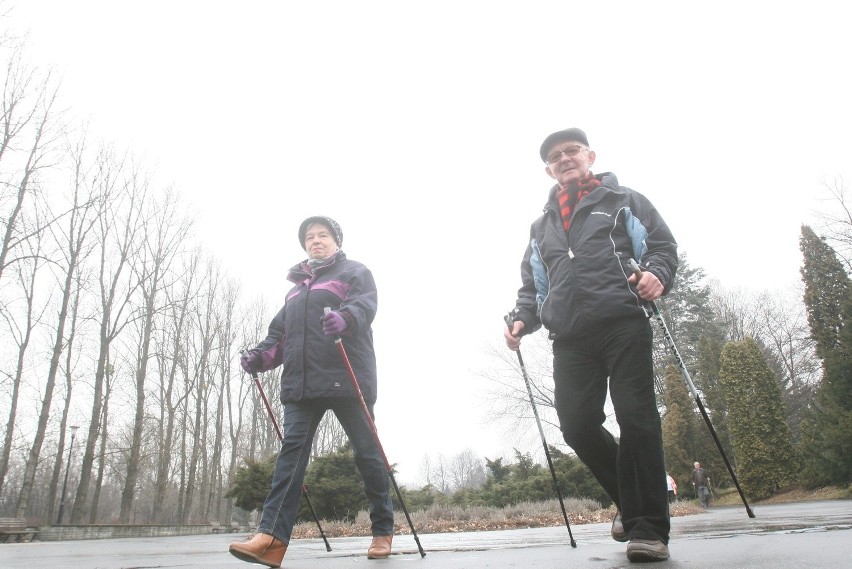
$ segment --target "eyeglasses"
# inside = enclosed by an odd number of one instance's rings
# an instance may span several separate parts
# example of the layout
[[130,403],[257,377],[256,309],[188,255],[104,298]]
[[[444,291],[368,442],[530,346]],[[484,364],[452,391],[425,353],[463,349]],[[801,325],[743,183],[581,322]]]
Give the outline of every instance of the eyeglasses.
[[577,145],[571,145],[566,147],[561,150],[556,151],[548,155],[546,162],[549,165],[557,162],[561,159],[563,155],[570,158],[576,155],[583,150],[587,150],[587,148],[583,146]]

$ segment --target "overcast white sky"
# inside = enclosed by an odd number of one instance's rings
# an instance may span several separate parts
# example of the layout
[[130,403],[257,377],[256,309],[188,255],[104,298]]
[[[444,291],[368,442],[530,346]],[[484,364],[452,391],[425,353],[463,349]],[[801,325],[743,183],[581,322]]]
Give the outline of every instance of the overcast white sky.
[[[346,254],[372,268],[379,286],[380,310],[374,326],[380,375],[377,423],[389,460],[398,463],[400,483],[417,481],[423,454],[451,456],[467,448],[492,458],[513,448],[514,438],[488,420],[484,401],[490,386],[480,373],[491,364],[487,348],[501,345],[502,315],[513,306],[529,224],[539,213],[551,185],[538,156],[539,143],[550,132],[571,126],[584,128],[598,157],[595,170],[616,172],[621,183],[645,193],[659,209],[692,263],[729,288],[784,290],[798,282],[800,224],[810,221],[825,180],[852,179],[852,113],[848,38],[852,9],[839,2],[671,2],[327,1],[320,2],[226,1],[5,0],[13,26],[30,32],[30,59],[63,75],[62,101],[101,138],[131,148],[199,213],[198,235],[251,295],[261,295],[277,308],[287,288],[285,270],[305,256],[295,237],[300,220],[312,214],[330,215],[342,224]],[[532,452],[541,447],[532,421]]]

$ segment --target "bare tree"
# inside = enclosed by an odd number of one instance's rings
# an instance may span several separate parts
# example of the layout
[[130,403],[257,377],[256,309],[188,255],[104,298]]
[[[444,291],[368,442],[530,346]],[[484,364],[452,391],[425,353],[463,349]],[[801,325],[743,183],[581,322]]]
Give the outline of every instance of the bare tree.
[[[195,360],[195,364],[199,388],[193,454],[200,459],[199,502],[199,516],[203,519],[209,519],[211,472],[215,466],[211,464],[210,448],[208,443],[210,420],[210,404],[211,398],[221,401],[221,397],[216,397],[218,387],[213,369],[215,360],[215,352],[220,343],[219,338],[220,331],[217,307],[219,302],[220,272],[218,264],[207,259],[204,282],[207,286],[203,294],[199,296],[199,309],[195,313],[198,320],[196,324],[200,349]],[[221,414],[221,408],[217,406],[217,410],[214,414],[213,423],[217,421],[216,415]],[[213,441],[215,455],[216,441]]]
[[[506,436],[517,446],[522,448],[541,449],[540,438],[535,423],[535,418],[525,380],[516,354],[498,342],[490,350],[493,367],[482,372],[483,377],[491,381],[493,386],[487,396],[491,416],[502,426]],[[562,437],[555,411],[554,391],[552,375],[552,352],[546,333],[541,330],[524,337],[521,348],[525,368],[536,407],[548,441],[561,441]]]
[[777,363],[774,370],[787,413],[786,420],[795,439],[798,438],[799,426],[804,418],[804,412],[812,399],[821,376],[821,363],[816,354],[815,343],[811,336],[804,304],[800,300],[803,296],[802,290],[794,290],[795,294],[782,295],[765,293],[760,296],[757,316],[760,320],[760,343],[766,347],[768,363]]
[[731,341],[742,341],[746,338],[752,338],[761,348],[781,390],[788,414],[786,419],[793,433],[797,434],[804,410],[811,399],[821,371],[808,324],[801,290],[748,293],[741,291],[728,291],[716,285],[712,299],[727,326]]
[[449,470],[446,459],[443,454],[439,453],[436,460],[435,459],[431,477],[435,480],[437,489],[443,493],[449,493],[451,489]]
[[852,273],[852,208],[845,181],[841,175],[830,182],[824,180],[823,184],[829,196],[826,200],[826,205],[821,212],[817,212],[817,217],[822,221],[820,229],[837,254],[845,263],[847,272]]
[[[277,448],[277,437],[267,415],[267,411],[256,388],[253,385],[250,389],[251,406],[249,410],[251,421],[248,435],[249,439],[246,455],[254,460],[268,455],[273,448]],[[267,304],[261,300],[255,300],[248,306],[241,338],[243,347],[249,348],[254,346],[267,335],[267,329],[270,318]],[[269,373],[263,373],[259,375],[259,380],[264,391],[269,394],[269,401],[274,410],[278,409],[278,398],[271,395],[278,392],[279,386],[277,382],[278,373],[274,371]],[[246,381],[254,382],[247,377]]]
[[[238,283],[229,279],[220,296],[220,342],[216,367],[218,375],[221,394],[220,400],[223,406],[222,416],[217,422],[217,434],[214,438],[222,443],[222,458],[217,462],[218,474],[216,500],[217,507],[215,515],[215,519],[221,519],[224,492],[231,486],[232,477],[235,472],[239,434],[242,426],[242,413],[248,391],[241,382],[235,401],[232,391],[231,381],[233,377],[232,363],[238,350],[236,344],[236,322],[240,288]],[[234,425],[232,414],[236,408],[238,414],[237,425]],[[232,499],[227,499],[225,506],[231,511]],[[227,470],[222,471],[227,456]],[[224,431],[227,427],[227,439]],[[228,446],[223,446],[226,441]]]
[[[72,523],[81,523],[84,518],[95,455],[95,448],[99,438],[103,451],[107,433],[106,413],[104,409],[108,403],[108,391],[105,387],[114,371],[114,365],[110,358],[111,346],[125,328],[137,315],[129,304],[140,282],[129,268],[138,251],[142,217],[147,197],[147,180],[131,165],[129,173],[125,171],[125,159],[116,157],[112,147],[104,147],[98,152],[93,170],[93,184],[98,187],[98,223],[97,227],[98,259],[97,277],[98,307],[94,318],[98,324],[98,352],[94,378],[92,406],[81,465],[81,473],[70,518]],[[93,524],[96,518],[97,500],[93,500],[89,517]],[[101,481],[104,465],[102,459],[98,468]],[[95,493],[100,494],[96,483]]]
[[0,451],[0,494],[1,496],[9,466],[23,376],[25,369],[25,356],[31,341],[33,332],[42,320],[44,308],[36,307],[35,302],[37,275],[43,264],[41,252],[41,234],[37,233],[34,238],[26,242],[32,263],[19,263],[14,269],[20,287],[24,310],[20,315],[14,314],[7,308],[0,304],[0,315],[3,319],[8,330],[7,338],[12,338],[17,349],[16,360],[13,374],[8,374],[11,381],[10,400],[2,451]]
[[[98,518],[98,511],[106,464],[107,434],[107,428],[109,413],[109,404],[112,382],[115,370],[113,366],[108,363],[105,370],[105,380],[102,385],[103,393],[103,404],[101,408],[100,424],[103,426],[100,430],[99,436],[98,469],[95,481],[88,521],[89,524],[95,524]],[[83,473],[81,470],[81,481]],[[75,500],[75,509],[77,504]],[[78,484],[82,485],[82,481]]]
[[486,478],[483,459],[475,454],[472,449],[466,448],[460,453],[454,456],[450,462],[449,468],[452,479],[453,489],[458,490],[464,488],[477,488],[483,484]]
[[[0,110],[0,127],[2,134],[0,141],[0,209],[2,213],[2,240],[0,244],[0,283],[6,268],[11,264],[24,258],[14,256],[13,251],[33,235],[43,230],[43,226],[36,225],[24,230],[21,222],[27,198],[34,195],[38,172],[54,165],[50,162],[61,126],[58,115],[53,110],[58,91],[49,73],[43,75],[23,62],[23,45],[15,43],[6,64],[6,76]],[[48,218],[47,223],[54,221]]]
[[433,488],[443,493],[448,493],[466,488],[478,488],[486,481],[485,460],[477,456],[472,449],[466,448],[461,452],[449,458],[440,453],[435,457],[424,455],[421,465],[421,475],[426,486]]
[[192,381],[190,379],[190,373],[186,355],[181,358],[180,367],[183,379],[183,385],[186,390],[187,398],[183,398],[180,407],[181,422],[180,437],[180,452],[178,453],[179,467],[179,478],[177,502],[177,517],[178,523],[185,519],[185,510],[186,496],[190,491],[188,482],[190,457],[188,455],[188,446],[190,437],[188,431],[187,425],[189,424],[190,410],[188,397],[191,392]]
[[169,192],[162,201],[152,200],[150,214],[145,216],[143,224],[145,228],[143,244],[140,257],[134,266],[139,281],[142,298],[142,315],[135,374],[136,400],[131,442],[128,455],[127,472],[122,495],[119,519],[121,523],[129,523],[136,493],[140,471],[145,412],[146,383],[156,315],[163,309],[160,303],[162,290],[171,285],[170,269],[186,239],[191,223],[188,219],[181,219],[178,213],[178,202],[175,196]]
[[[253,453],[252,443],[255,439],[252,430],[256,417],[252,417],[252,421],[249,427],[249,440],[248,449],[243,439],[246,407],[251,409],[250,398],[254,389],[251,381],[246,379],[241,370],[236,370],[237,376],[231,366],[240,349],[247,345],[246,337],[258,338],[260,331],[256,329],[248,334],[244,328],[251,319],[243,311],[237,312],[238,290],[236,284],[228,288],[226,300],[228,318],[223,328],[223,346],[220,352],[221,371],[227,378],[224,387],[230,451],[227,486],[231,487],[236,470],[238,458],[242,452],[251,457]],[[266,312],[265,305],[259,301],[254,312],[250,308],[248,312],[260,315]],[[233,381],[238,384],[235,395],[233,391]],[[258,328],[260,320],[257,316],[254,321]],[[237,322],[243,322],[242,327],[237,328]]]
[[[80,296],[83,288],[79,271],[76,276],[77,282],[74,292],[73,306],[70,316],[70,324],[65,352],[65,365],[63,370],[65,382],[65,393],[64,404],[60,418],[58,449],[54,460],[53,473],[48,487],[47,500],[47,508],[45,516],[46,520],[53,520],[60,477],[62,469],[69,412],[71,405],[74,382],[75,357],[79,354],[75,353],[75,343],[78,329]],[[70,469],[70,464],[66,464],[66,469]]]
[[347,442],[347,437],[345,432],[336,417],[333,413],[326,413],[318,426],[316,436],[313,442],[312,449],[312,458],[314,458],[332,453],[337,450]]
[[[52,165],[50,161],[55,147],[57,132],[61,131],[60,115],[53,111],[58,89],[54,84],[49,73],[43,74],[23,61],[24,43],[4,35],[0,40],[0,52],[6,72],[0,104],[0,225],[0,286],[10,265],[26,263],[30,266],[18,266],[15,275],[25,298],[25,310],[21,313],[6,305],[6,296],[0,296],[0,313],[9,326],[11,336],[16,337],[17,363],[13,376],[10,402],[0,466],[0,491],[5,484],[14,437],[25,354],[28,348],[34,327],[41,319],[40,310],[35,308],[36,277],[43,262],[42,239],[44,228],[52,219],[43,216],[34,199],[40,173]],[[35,473],[35,464],[25,472],[25,478]],[[21,483],[31,489],[32,481]]]
[[178,410],[189,395],[188,391],[176,392],[180,388],[177,384],[178,379],[179,363],[185,356],[188,322],[191,302],[197,294],[195,278],[200,260],[200,255],[197,251],[188,258],[186,267],[183,271],[182,289],[178,298],[172,298],[173,291],[169,289],[164,292],[169,297],[168,306],[169,321],[163,328],[164,337],[162,344],[165,349],[171,351],[160,354],[160,380],[158,385],[159,407],[159,420],[155,428],[158,445],[157,465],[155,477],[152,516],[154,520],[161,521],[173,464],[173,453],[176,423]]
[[56,378],[58,374],[61,356],[66,347],[66,327],[74,295],[78,272],[83,262],[92,249],[89,237],[97,218],[91,188],[86,187],[83,165],[79,158],[82,154],[79,145],[69,151],[73,166],[69,214],[63,225],[54,224],[50,228],[57,246],[57,254],[64,258],[54,264],[58,272],[57,278],[61,297],[53,344],[42,404],[35,435],[28,457],[23,481],[16,510],[16,516],[22,517],[26,514],[42,446],[47,430]]
[[727,331],[727,339],[731,341],[741,341],[748,337],[756,338],[760,336],[759,331],[760,325],[756,318],[752,307],[754,300],[749,293],[741,289],[731,290],[723,288],[719,283],[714,283],[712,287],[713,291],[711,298],[711,303]]
[[428,487],[434,487],[432,459],[428,453],[423,456],[421,462],[420,471],[424,484]]

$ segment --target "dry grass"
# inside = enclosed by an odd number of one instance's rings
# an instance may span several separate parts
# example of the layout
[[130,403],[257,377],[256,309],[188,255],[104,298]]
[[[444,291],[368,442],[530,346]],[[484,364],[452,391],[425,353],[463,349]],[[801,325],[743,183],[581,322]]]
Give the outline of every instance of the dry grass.
[[829,500],[852,499],[852,485],[846,488],[836,487],[828,487],[812,490],[808,490],[800,488],[792,488],[780,493],[760,502],[764,504],[795,502],[803,502],[825,500]]
[[[833,500],[852,499],[852,485],[845,487],[826,487],[813,490],[809,490],[798,487],[792,487],[779,492],[769,498],[754,502],[761,504],[770,504],[827,500]],[[711,505],[735,505],[741,503],[741,499],[735,488],[731,488],[715,494]]]
[[[473,507],[469,508],[434,506],[426,510],[411,513],[412,522],[419,533],[449,533],[560,526],[564,524],[558,500],[554,499],[543,502],[529,502],[503,508]],[[813,490],[790,488],[758,503],[765,504],[845,499],[852,499],[852,486],[844,487],[830,487]],[[614,507],[602,509],[596,501],[570,498],[565,500],[565,507],[572,525],[609,522],[615,514]],[[370,536],[370,522],[367,512],[360,512],[354,523],[330,520],[321,522],[326,537]],[[694,499],[674,502],[670,508],[671,516],[683,516],[697,514],[704,511]],[[712,504],[719,506],[740,504],[740,497],[734,488],[714,493]],[[320,538],[315,522],[303,522],[294,527],[293,538]],[[408,534],[410,530],[402,512],[397,512],[395,533]]]
[[[412,522],[419,533],[447,533],[562,526],[564,522],[558,500],[554,499],[543,502],[529,502],[503,508],[473,507],[469,508],[434,506],[426,510],[411,513]],[[565,506],[571,525],[610,522],[616,513],[614,507],[602,509],[596,501],[580,499],[566,499]],[[353,523],[342,521],[321,521],[323,531],[327,537],[370,536],[370,522],[367,512],[361,512]],[[303,522],[294,527],[293,538],[320,538],[319,532],[314,522]],[[670,508],[672,517],[699,513],[703,510],[692,502],[676,501]],[[397,512],[395,533],[400,534],[411,533],[403,513]]]

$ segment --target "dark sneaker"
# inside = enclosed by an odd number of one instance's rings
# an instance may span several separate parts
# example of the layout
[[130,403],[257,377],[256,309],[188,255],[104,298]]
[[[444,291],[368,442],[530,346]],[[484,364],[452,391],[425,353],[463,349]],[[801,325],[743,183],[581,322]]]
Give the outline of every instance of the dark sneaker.
[[669,558],[669,551],[666,544],[659,540],[651,540],[635,538],[631,539],[627,547],[627,556],[630,562],[649,562],[662,561]]
[[612,523],[611,530],[611,535],[614,540],[620,542],[624,542],[628,541],[628,537],[624,529],[622,522],[622,515],[620,511],[617,511]]

